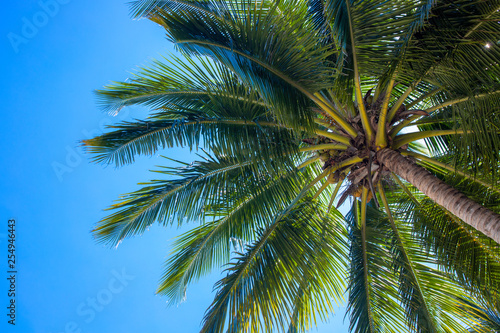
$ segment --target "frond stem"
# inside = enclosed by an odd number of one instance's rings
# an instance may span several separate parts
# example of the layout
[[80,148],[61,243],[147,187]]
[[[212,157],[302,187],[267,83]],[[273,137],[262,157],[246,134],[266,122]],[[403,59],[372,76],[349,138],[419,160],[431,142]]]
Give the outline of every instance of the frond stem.
[[[386,147],[387,145],[386,128],[388,107],[392,90],[394,85],[397,71],[392,76],[389,82],[385,93],[380,112],[377,126],[377,130],[375,142],[377,149],[381,149]],[[374,101],[376,98],[374,96]],[[379,88],[377,85],[377,89]]]
[[394,139],[393,149],[397,149],[404,145],[417,140],[431,137],[447,135],[456,135],[463,134],[468,131],[461,129],[454,129],[450,130],[441,130],[423,131],[403,134],[398,136]]
[[343,180],[339,180],[339,182],[337,183],[333,193],[330,200],[328,207],[328,213],[329,213],[331,208],[338,193],[343,182]]
[[391,122],[399,108],[401,107],[406,99],[410,94],[418,85],[421,81],[421,79],[419,79],[411,84],[400,97],[394,105],[392,106],[387,118],[388,122]]
[[313,157],[305,161],[298,166],[296,167],[299,169],[303,168],[313,163],[318,160],[319,160],[319,156],[313,156]]
[[368,189],[364,186],[362,190],[361,211],[361,235],[363,258],[364,280],[366,296],[367,308],[370,328],[370,332],[375,332],[373,325],[372,311],[370,302],[371,298],[370,291],[370,285],[368,271],[367,247],[366,234],[366,215],[367,201]]
[[341,135],[326,131],[317,129],[316,128],[315,133],[318,135],[326,137],[336,141],[344,144],[348,146],[351,144],[349,138]]
[[349,25],[350,37],[351,41],[352,55],[354,70],[354,78],[355,92],[357,104],[360,114],[362,125],[366,135],[366,139],[368,143],[371,142],[373,135],[373,130],[370,123],[370,120],[366,111],[361,90],[361,86],[358,66],[354,34],[351,14],[350,5],[350,0],[345,0]]
[[341,144],[337,144],[331,143],[333,144],[322,144],[305,147],[300,148],[299,151],[302,152],[310,151],[325,150],[346,150],[348,147],[345,145]]
[[329,184],[328,180],[326,180],[322,185],[319,190],[315,193],[312,199],[314,200],[315,199],[327,188]]

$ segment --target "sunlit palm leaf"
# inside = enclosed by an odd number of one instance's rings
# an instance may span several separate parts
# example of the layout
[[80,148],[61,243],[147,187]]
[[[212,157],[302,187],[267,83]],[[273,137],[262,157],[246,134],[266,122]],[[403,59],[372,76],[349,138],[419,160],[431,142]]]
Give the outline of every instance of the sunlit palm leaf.
[[[302,287],[301,278],[308,270],[317,267],[316,278],[310,281],[314,296],[311,300],[315,306],[309,310],[323,312],[331,310],[326,297],[332,297],[339,294],[344,286],[342,279],[333,273],[335,268],[332,264],[332,258],[339,258],[336,252],[341,251],[343,247],[332,247],[328,244],[342,244],[343,232],[335,227],[335,215],[321,217],[318,213],[318,207],[310,203],[304,202],[284,213],[277,215],[267,227],[260,231],[257,240],[249,245],[244,253],[239,255],[228,270],[228,275],[218,283],[218,291],[214,301],[206,314],[202,332],[220,332],[226,328],[231,332],[254,332],[260,330],[273,328],[279,332],[285,330],[290,319],[290,314]],[[329,224],[330,228],[323,228],[325,223]],[[324,303],[320,307],[318,303]]]
[[[111,207],[115,212],[99,222],[93,233],[98,239],[115,245],[125,237],[144,232],[146,228],[155,222],[166,224],[171,223],[177,220],[179,224],[186,220],[191,221],[198,221],[204,217],[207,212],[207,207],[216,206],[223,202],[230,203],[232,192],[237,191],[241,182],[246,183],[250,181],[261,182],[258,171],[264,164],[254,165],[251,160],[244,162],[240,162],[234,158],[220,156],[180,168],[167,168],[158,173],[176,175],[177,179],[152,181],[142,185],[148,185],[141,189],[128,194]],[[286,165],[286,159],[281,158],[280,169],[287,168],[293,170],[293,164]],[[281,192],[294,191],[289,187],[280,187]],[[248,175],[254,175],[250,179]]]
[[[182,300],[188,283],[208,272],[213,268],[219,268],[229,261],[231,253],[231,244],[233,239],[245,242],[251,242],[255,237],[258,230],[266,225],[270,216],[274,215],[286,208],[283,204],[292,200],[305,184],[308,173],[299,173],[295,170],[276,179],[269,177],[259,180],[254,178],[249,168],[240,168],[241,176],[248,179],[245,186],[240,186],[230,191],[223,202],[212,207],[207,206],[207,210],[215,210],[211,214],[218,217],[188,232],[175,242],[174,253],[168,261],[166,270],[158,291],[161,294],[167,295],[174,303]],[[242,184],[232,175],[226,175],[232,178],[226,183]],[[227,191],[230,186],[226,186]]]

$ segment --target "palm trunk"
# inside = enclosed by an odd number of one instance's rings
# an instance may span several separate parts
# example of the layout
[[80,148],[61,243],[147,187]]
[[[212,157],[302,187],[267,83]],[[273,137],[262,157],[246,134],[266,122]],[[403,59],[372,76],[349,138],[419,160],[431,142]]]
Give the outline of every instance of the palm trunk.
[[386,148],[381,150],[377,154],[378,161],[384,165],[397,175],[403,178],[413,185],[435,202],[440,205],[463,221],[500,244],[500,216],[472,200],[459,191],[439,179],[433,175],[424,168],[415,164],[394,150]]

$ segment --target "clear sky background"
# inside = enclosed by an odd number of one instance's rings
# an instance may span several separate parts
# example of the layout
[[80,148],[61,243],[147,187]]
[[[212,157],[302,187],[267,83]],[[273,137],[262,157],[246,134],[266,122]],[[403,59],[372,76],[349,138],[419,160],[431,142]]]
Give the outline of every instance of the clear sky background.
[[[176,307],[166,307],[166,299],[154,294],[173,239],[179,230],[153,227],[143,235],[124,241],[117,250],[96,244],[89,232],[97,221],[105,216],[104,209],[122,194],[137,189],[136,183],[153,178],[148,171],[164,161],[156,157],[139,159],[138,163],[118,169],[92,164],[79,146],[79,140],[94,136],[102,132],[104,126],[119,120],[144,117],[144,110],[133,108],[114,118],[102,113],[96,105],[92,91],[114,80],[125,80],[131,71],[155,58],[175,52],[172,45],[165,40],[163,30],[147,20],[131,20],[125,0],[92,1],[74,0],[32,0],[3,2],[0,25],[1,103],[0,141],[2,154],[0,161],[0,309],[0,332],[33,332],[37,333],[86,332],[198,332],[204,312],[213,299],[212,286],[222,276],[217,272],[189,288],[187,301]],[[7,220],[16,218],[16,268],[18,272],[16,284],[16,326],[7,324],[8,289],[7,272]],[[339,311],[325,324],[311,332],[347,332],[343,311]],[[181,148],[160,153],[189,162],[193,159],[189,152]]]

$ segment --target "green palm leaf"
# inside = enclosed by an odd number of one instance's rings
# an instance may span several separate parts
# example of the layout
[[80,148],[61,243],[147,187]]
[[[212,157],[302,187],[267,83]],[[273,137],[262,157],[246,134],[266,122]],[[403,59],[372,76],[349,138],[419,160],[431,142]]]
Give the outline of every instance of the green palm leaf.
[[[246,184],[250,181],[262,182],[258,171],[259,165],[262,171],[263,164],[258,164],[256,168],[251,161],[241,162],[234,158],[220,156],[219,158],[213,158],[180,168],[165,168],[158,173],[177,176],[173,180],[157,180],[146,183],[144,187],[123,197],[120,202],[110,206],[115,212],[99,222],[93,232],[98,239],[115,245],[125,237],[144,232],[148,226],[157,221],[164,224],[172,223],[175,219],[180,225],[184,220],[195,221],[202,219],[207,213],[206,207],[216,206],[225,201],[231,202],[230,197],[233,191],[237,191],[242,179]],[[284,186],[278,189],[287,194],[292,188]],[[286,160],[282,159],[281,169],[293,166],[286,167]],[[225,191],[220,190],[222,185]],[[250,179],[248,175],[254,175]]]
[[[323,37],[300,27],[304,24],[300,19],[304,10],[300,9],[300,2],[290,3],[288,9],[295,8],[285,17],[275,13],[279,10],[275,5],[263,15],[258,11],[252,10],[252,2],[244,3],[214,2],[213,14],[224,19],[213,19],[195,9],[187,9],[180,12],[167,9],[158,10],[155,14],[155,20],[166,28],[169,37],[179,48],[192,54],[207,55],[216,59],[233,70],[243,82],[254,87],[266,104],[272,105],[277,118],[291,126],[311,126],[310,102],[304,95],[314,99],[313,93],[329,86],[333,72],[329,65],[327,58],[331,52],[316,43]],[[277,38],[269,39],[270,34]]]
[[[424,246],[428,248],[437,259],[437,263],[447,271],[454,274],[462,284],[475,293],[480,294],[487,290],[494,292],[499,292],[500,264],[500,249],[497,244],[450,215],[435,203],[423,198],[414,199],[422,195],[415,193],[411,199],[401,192],[402,199],[393,199],[393,201],[400,200],[400,206],[395,213],[401,220],[412,221],[412,229],[418,236]],[[465,190],[466,186],[461,188]]]
[[[174,303],[183,299],[187,285],[190,281],[198,278],[208,272],[213,268],[219,268],[230,260],[232,239],[250,243],[256,236],[258,231],[267,224],[269,217],[276,214],[284,209],[283,203],[291,201],[304,185],[307,173],[298,175],[295,170],[276,179],[269,178],[258,181],[254,178],[249,168],[241,168],[242,177],[250,179],[243,188],[234,188],[221,204],[206,208],[213,211],[206,213],[221,216],[198,227],[187,233],[176,241],[174,252],[168,262],[158,293],[168,296]],[[269,200],[271,196],[274,200]],[[234,177],[231,181],[235,181]]]
[[397,286],[395,278],[391,271],[390,256],[386,242],[387,225],[383,225],[380,220],[374,215],[374,211],[369,207],[364,227],[362,227],[362,217],[360,211],[360,203],[355,202],[347,218],[349,222],[350,256],[349,300],[347,310],[349,315],[351,332],[400,332],[405,330],[401,307],[398,303]]
[[[298,301],[301,277],[309,267],[322,267],[315,272],[316,278],[309,281],[315,297],[311,300],[315,306],[309,311],[331,311],[328,298],[341,294],[344,287],[343,280],[332,274],[335,268],[331,266],[331,259],[340,256],[335,252],[342,251],[342,247],[332,247],[328,244],[342,244],[343,231],[335,227],[335,217],[330,215],[323,218],[317,214],[317,207],[310,203],[304,202],[295,207],[277,215],[268,226],[260,231],[256,241],[249,245],[245,252],[239,255],[228,270],[228,275],[217,284],[219,290],[205,317],[202,332],[218,332],[227,327],[228,331],[248,332],[262,330],[263,326],[269,328],[273,327],[278,331],[283,331],[290,320],[290,312]],[[258,306],[254,306],[249,300],[258,300]],[[321,226],[328,222],[328,230]],[[239,309],[235,313],[230,309]]]

